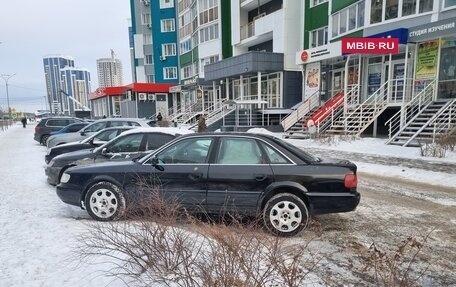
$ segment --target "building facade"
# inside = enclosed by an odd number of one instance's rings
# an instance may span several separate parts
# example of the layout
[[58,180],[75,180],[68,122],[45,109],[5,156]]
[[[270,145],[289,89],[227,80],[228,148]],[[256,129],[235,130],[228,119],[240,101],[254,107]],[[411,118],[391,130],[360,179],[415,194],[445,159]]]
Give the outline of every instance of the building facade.
[[115,86],[119,86],[123,85],[123,70],[121,60],[113,58],[103,58],[97,60],[97,68],[98,84],[99,88],[102,88]]
[[52,113],[59,114],[69,107],[67,105],[65,108],[65,103],[67,103],[65,96],[61,93],[62,85],[61,70],[67,67],[74,67],[74,60],[71,56],[57,55],[48,55],[43,58],[44,71],[46,84],[47,94],[47,99],[50,109]]
[[77,68],[73,67],[66,67],[60,70],[61,76],[61,89],[60,93],[63,95],[62,98],[63,114],[70,115],[75,115],[75,111],[90,111],[90,103],[88,99],[88,96],[91,90],[90,72],[86,69]]

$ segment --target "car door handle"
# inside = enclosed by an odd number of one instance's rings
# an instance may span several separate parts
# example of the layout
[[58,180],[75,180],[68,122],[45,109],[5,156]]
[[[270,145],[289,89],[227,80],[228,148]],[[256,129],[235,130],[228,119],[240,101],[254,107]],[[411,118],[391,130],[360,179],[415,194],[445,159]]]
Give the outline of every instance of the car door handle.
[[267,177],[267,175],[263,175],[265,174],[261,175],[255,175],[255,180],[258,181],[264,181]]
[[193,174],[189,174],[189,178],[192,180],[198,180],[202,178],[203,176],[203,174],[201,173],[191,173]]

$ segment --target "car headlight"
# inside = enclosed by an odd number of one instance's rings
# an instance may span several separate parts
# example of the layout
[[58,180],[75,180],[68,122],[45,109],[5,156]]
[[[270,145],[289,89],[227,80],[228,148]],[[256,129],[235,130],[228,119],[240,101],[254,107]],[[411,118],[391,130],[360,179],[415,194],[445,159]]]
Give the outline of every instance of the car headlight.
[[63,183],[67,183],[70,179],[70,174],[69,174],[65,172],[64,172],[61,177],[60,182]]
[[50,155],[52,148],[48,148],[47,151],[47,155]]
[[53,166],[55,164],[55,160],[53,158],[48,164],[48,166]]

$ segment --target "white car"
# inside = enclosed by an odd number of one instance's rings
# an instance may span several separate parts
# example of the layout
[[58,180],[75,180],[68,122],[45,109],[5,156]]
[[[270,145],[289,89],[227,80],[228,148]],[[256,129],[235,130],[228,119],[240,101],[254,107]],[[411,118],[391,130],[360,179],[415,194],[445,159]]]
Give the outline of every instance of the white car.
[[51,148],[55,146],[84,139],[93,134],[101,130],[109,127],[122,126],[150,127],[154,126],[155,121],[149,119],[129,118],[109,118],[105,119],[98,120],[81,129],[81,130],[75,133],[71,133],[55,135],[52,136],[47,139],[47,149]]

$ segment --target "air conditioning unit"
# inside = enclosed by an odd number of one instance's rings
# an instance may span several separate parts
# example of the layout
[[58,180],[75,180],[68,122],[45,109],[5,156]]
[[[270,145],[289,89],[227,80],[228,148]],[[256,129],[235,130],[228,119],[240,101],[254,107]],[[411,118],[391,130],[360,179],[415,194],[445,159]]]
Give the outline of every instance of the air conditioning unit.
[[162,61],[166,60],[166,56],[162,55],[161,57],[160,55],[160,60]]
[[149,6],[150,2],[149,0],[142,0],[142,1],[145,6]]
[[150,23],[145,25],[150,29],[152,28],[152,24]]
[[154,101],[155,99],[155,94],[149,94],[148,97],[149,102],[150,101]]
[[147,94],[145,93],[138,93],[138,97],[140,101],[146,101],[147,99]]

